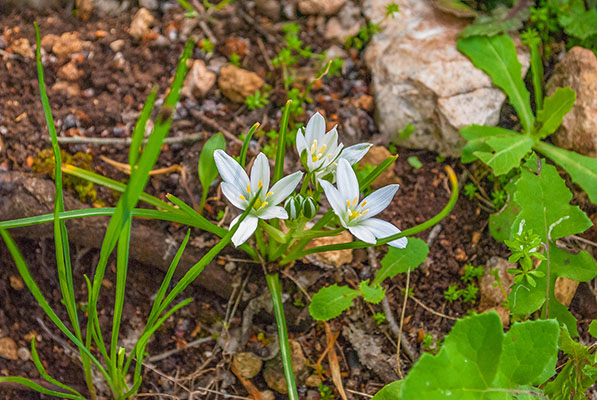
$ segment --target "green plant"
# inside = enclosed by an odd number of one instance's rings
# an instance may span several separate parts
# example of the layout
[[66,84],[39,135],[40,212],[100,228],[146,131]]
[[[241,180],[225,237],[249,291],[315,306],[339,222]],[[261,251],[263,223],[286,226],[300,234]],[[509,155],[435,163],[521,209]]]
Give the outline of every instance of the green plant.
[[202,190],[201,200],[199,208],[199,213],[201,213],[206,203],[208,193],[211,185],[217,177],[218,173],[213,156],[214,151],[218,149],[226,149],[226,143],[222,133],[217,133],[208,139],[205,143],[202,149],[198,162],[198,174],[200,182],[201,182]]
[[233,65],[237,67],[240,67],[240,57],[238,54],[234,53],[229,55],[229,62]]
[[468,183],[470,184],[465,185],[463,189],[464,189],[464,194],[471,200],[474,198],[478,191],[477,187],[472,183]]
[[249,109],[249,110],[253,110],[262,108],[269,104],[269,93],[265,92],[263,93],[258,89],[255,93],[245,98],[245,103]]
[[483,276],[484,272],[484,268],[485,267],[481,266],[476,267],[471,264],[466,264],[464,267],[464,273],[461,279],[463,282],[468,283],[472,282],[475,279],[479,279]]
[[422,163],[417,156],[409,156],[407,160],[410,166],[416,169],[418,169],[422,168],[423,164]]
[[458,288],[457,284],[451,284],[445,292],[444,290],[444,298],[451,303],[452,302],[458,300],[461,296],[461,292]]
[[330,387],[322,384],[321,382],[318,388],[321,400],[333,400],[335,397]]
[[385,15],[383,19],[376,23],[369,21],[363,26],[361,26],[355,35],[347,37],[345,44],[345,48],[354,48],[358,50],[363,49],[375,34],[384,30],[381,26],[384,21],[389,17],[394,18],[394,14],[399,12],[398,4],[394,3],[391,3],[385,6]]
[[212,54],[215,48],[215,44],[208,39],[202,39],[204,40],[200,41],[199,46],[204,53],[208,54]]
[[387,320],[385,314],[380,312],[378,312],[373,315],[373,318],[377,326],[378,326],[386,322],[387,322]]

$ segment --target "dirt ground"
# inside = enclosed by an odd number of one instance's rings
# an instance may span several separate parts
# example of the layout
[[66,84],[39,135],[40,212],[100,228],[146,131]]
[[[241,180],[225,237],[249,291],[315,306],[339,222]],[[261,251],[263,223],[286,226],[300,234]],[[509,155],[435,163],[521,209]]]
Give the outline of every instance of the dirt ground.
[[[167,43],[149,37],[137,42],[126,32],[136,10],[128,10],[117,17],[93,17],[85,23],[63,11],[19,11],[0,16],[0,47],[4,52],[16,39],[25,38],[34,43],[33,20],[39,23],[42,35],[78,32],[79,39],[89,42],[76,61],[82,74],[76,82],[79,91],[68,95],[50,88],[49,95],[59,136],[121,138],[130,136],[137,115],[153,85],[158,84],[161,95],[167,90],[185,41],[180,37],[184,22],[183,11],[175,6],[156,20],[155,29],[165,35]],[[262,294],[265,283],[260,270],[253,264],[229,259],[238,255],[230,248],[219,261],[232,281],[239,285],[241,294],[227,299],[196,285],[183,294],[195,299],[159,330],[148,349],[151,358],[178,348],[176,353],[152,362],[146,370],[141,393],[162,393],[188,398],[188,391],[212,390],[194,398],[219,399],[226,393],[246,398],[248,392],[230,372],[232,354],[222,351],[223,321],[229,322],[229,337],[237,335],[250,300]],[[169,192],[189,203],[197,203],[201,195],[196,163],[204,140],[215,132],[226,130],[235,135],[246,131],[255,122],[261,122],[264,130],[278,128],[284,96],[279,72],[269,70],[267,65],[281,47],[280,24],[262,24],[263,18],[240,1],[215,14],[210,28],[219,40],[212,58],[229,56],[226,43],[249,43],[240,66],[261,75],[273,88],[269,106],[250,112],[245,105],[231,102],[214,88],[202,99],[182,98],[171,132],[173,138],[203,132],[201,140],[164,146],[157,167],[182,166],[186,172],[185,181],[179,172],[152,177],[146,191],[163,199]],[[463,316],[479,304],[447,303],[443,293],[451,284],[458,283],[464,264],[484,265],[493,256],[507,257],[507,249],[490,237],[488,230],[488,213],[480,202],[461,196],[451,214],[440,223],[425,266],[414,271],[409,279],[416,301],[407,301],[405,325],[406,339],[416,353],[420,352],[422,336],[428,332],[437,340],[450,331],[454,317]],[[34,174],[32,167],[39,152],[49,147],[46,125],[40,103],[35,60],[4,54],[0,66],[0,181],[5,170]],[[5,247],[0,245],[0,337],[10,336],[20,348],[28,348],[32,335],[36,336],[41,360],[56,379],[81,388],[83,380],[77,363],[59,332],[46,317],[29,292],[19,284],[18,273]],[[441,210],[450,196],[444,165],[454,168],[463,183],[479,166],[464,166],[456,159],[439,159],[431,152],[399,148],[394,172],[401,182],[400,192],[382,217],[404,229],[430,218]],[[299,262],[283,280],[284,291],[291,295],[286,304],[291,337],[300,343],[310,366],[315,365],[326,346],[324,328],[309,317],[305,298],[294,282],[307,282],[306,289],[311,295],[326,284],[341,283],[352,285],[375,274],[368,251],[356,250],[351,264],[334,269]],[[324,79],[300,120],[305,121],[314,111],[321,111],[343,131],[356,132],[347,142],[365,141],[378,135],[373,112],[357,107],[354,100],[370,91],[370,78],[358,52],[352,52],[342,76]],[[367,305],[358,300],[353,308],[331,322],[332,331],[340,333],[337,349],[348,390],[373,395],[388,379],[382,372],[369,370],[344,329],[356,325],[366,333],[364,340],[379,344],[384,357],[395,361],[395,340],[386,322],[377,327],[372,315],[383,312],[382,305]],[[163,271],[133,261],[128,279],[123,326],[124,338],[135,336],[149,313],[150,301],[158,287]],[[17,241],[43,292],[60,316],[67,317],[60,301],[52,238],[21,238]],[[91,155],[93,170],[119,181],[127,176],[99,157],[126,163],[128,151],[124,145],[63,144],[62,148],[71,155],[80,152]],[[252,320],[246,350],[262,355],[268,352],[267,344],[276,333],[273,316],[261,310]],[[81,301],[86,293],[83,274],[91,275],[100,253],[97,249],[77,246],[72,249],[76,285]],[[323,40],[316,17],[300,17],[301,38],[319,53],[332,45]],[[8,360],[0,357],[0,374],[40,378],[30,359]],[[104,283],[100,315],[110,327],[115,277],[112,262]],[[398,276],[387,285],[388,300],[395,317],[401,314],[405,276]],[[585,304],[578,293],[570,308],[579,320],[582,332],[597,312]],[[52,88],[65,61],[45,56],[46,85]],[[28,391],[0,390],[0,399],[36,399],[44,397]],[[207,217],[213,220],[227,205],[223,199],[210,201]],[[186,229],[171,223],[158,225],[181,241]],[[119,39],[125,41],[120,52],[125,64],[117,62],[109,44]],[[98,189],[98,198],[108,205],[115,203],[111,190]],[[318,399],[318,389],[299,385],[303,398]],[[594,221],[596,211],[579,197],[577,201]],[[412,167],[406,159],[416,155],[422,163],[420,170]],[[261,390],[268,388],[261,374],[252,381]],[[582,236],[597,242],[595,227]],[[202,344],[185,347],[198,338],[207,338]],[[199,48],[194,49],[194,58],[206,58]],[[386,250],[381,248],[373,256],[379,261]],[[323,383],[334,390],[329,373]],[[416,236],[428,241],[430,230]],[[220,334],[220,341],[208,339],[213,334]],[[407,371],[411,362],[404,360],[402,367]],[[198,27],[192,33],[204,35]],[[240,150],[232,143],[231,152]],[[236,301],[235,314],[229,313]],[[352,398],[365,398],[351,392]],[[36,176],[51,179],[39,172]]]

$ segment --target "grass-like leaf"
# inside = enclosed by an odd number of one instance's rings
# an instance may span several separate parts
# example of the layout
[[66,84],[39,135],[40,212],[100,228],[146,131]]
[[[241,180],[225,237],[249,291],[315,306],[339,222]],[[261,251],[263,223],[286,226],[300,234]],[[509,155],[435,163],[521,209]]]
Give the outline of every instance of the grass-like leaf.
[[284,106],[282,118],[280,128],[278,141],[278,145],[275,162],[274,168],[274,172],[272,184],[274,184],[282,178],[283,174],[284,163],[286,146],[286,138],[290,113],[290,107],[293,100],[288,100]]
[[224,151],[226,147],[226,142],[223,134],[217,133],[208,139],[203,146],[198,163],[198,173],[202,188],[202,194],[199,209],[199,213],[201,213],[205,205],[210,186],[218,176],[218,172],[214,158],[214,152],[219,149]]
[[129,164],[132,170],[136,164],[141,150],[143,140],[145,136],[146,125],[151,115],[157,95],[158,89],[157,85],[154,85],[150,93],[145,102],[138,119],[134,130],[129,150]]
[[240,164],[242,168],[244,168],[246,163],[246,157],[249,145],[252,137],[255,132],[259,127],[260,125],[259,123],[255,123],[251,128],[247,134],[244,141],[241,149],[240,158]]

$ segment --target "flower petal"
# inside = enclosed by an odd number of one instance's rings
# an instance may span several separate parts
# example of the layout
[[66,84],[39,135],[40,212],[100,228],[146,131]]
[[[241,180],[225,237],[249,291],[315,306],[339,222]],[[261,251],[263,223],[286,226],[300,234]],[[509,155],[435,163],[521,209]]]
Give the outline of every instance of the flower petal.
[[237,161],[228,155],[222,150],[219,149],[214,152],[214,159],[218,170],[223,180],[232,184],[238,187],[240,191],[244,193],[246,190],[247,185],[249,185],[249,179],[246,173]]
[[269,206],[271,207],[266,207],[261,210],[260,209],[257,213],[259,218],[264,219],[280,218],[281,219],[288,219],[288,214],[284,208],[279,206]]
[[326,146],[325,150],[326,153],[335,150],[335,147],[337,147],[337,143],[338,137],[337,128],[335,127],[325,134],[322,140],[322,143],[319,143],[320,149],[322,144]]
[[358,181],[356,175],[354,171],[350,165],[347,160],[341,158],[338,162],[337,171],[337,186],[341,196],[345,203],[347,201],[354,202],[355,197],[357,202],[359,198],[359,186]]
[[261,198],[265,198],[267,192],[269,188],[270,174],[270,169],[269,162],[267,158],[264,153],[259,153],[253,164],[251,171],[251,192],[255,193],[261,188],[263,189],[261,193]]
[[341,222],[344,227],[347,227],[346,223],[348,219],[346,210],[347,208],[345,200],[341,196],[337,189],[333,185],[327,181],[320,179],[319,178],[319,182],[323,189],[327,198],[335,213],[339,217]]
[[296,139],[296,143],[297,151],[300,159],[302,153],[307,150],[307,144],[305,140],[305,138],[300,128],[297,132]]
[[265,199],[270,205],[270,206],[278,204],[289,196],[293,192],[300,181],[304,173],[298,171],[294,173],[281,179],[277,182],[274,185],[269,191],[273,194]]
[[[401,232],[399,229],[392,224],[383,220],[375,218],[371,218],[362,221],[359,225],[363,226],[369,229],[373,234],[376,238],[381,239],[394,235]],[[406,248],[408,240],[404,237],[388,243],[391,246],[399,248]]]
[[340,158],[346,159],[350,165],[353,165],[363,158],[372,146],[372,144],[366,143],[360,143],[362,144],[357,144],[344,149],[341,154]]
[[375,236],[373,234],[369,229],[361,225],[357,225],[355,226],[349,226],[348,228],[351,233],[356,237],[361,240],[367,243],[375,244],[376,242]]
[[239,189],[234,185],[230,183],[226,182],[222,182],[221,185],[222,192],[227,199],[236,207],[240,209],[246,209],[247,204],[246,200],[243,201],[241,197],[242,196],[246,198],[243,194],[244,192],[239,191]]
[[[305,129],[305,138],[307,146],[311,146],[314,140],[318,140],[320,143],[322,138],[325,133],[326,125],[324,117],[317,111],[309,120]],[[306,148],[309,150],[309,147]]]
[[400,185],[396,184],[391,184],[375,191],[365,198],[361,203],[361,205],[365,204],[364,208],[369,210],[367,211],[366,218],[372,217],[378,214],[382,211],[389,205],[397,191]]
[[[258,218],[252,215],[248,215],[242,222],[232,238],[232,241],[236,247],[242,245],[255,231],[257,227],[258,223]],[[241,216],[239,216],[233,220],[230,226],[230,229],[237,223]]]

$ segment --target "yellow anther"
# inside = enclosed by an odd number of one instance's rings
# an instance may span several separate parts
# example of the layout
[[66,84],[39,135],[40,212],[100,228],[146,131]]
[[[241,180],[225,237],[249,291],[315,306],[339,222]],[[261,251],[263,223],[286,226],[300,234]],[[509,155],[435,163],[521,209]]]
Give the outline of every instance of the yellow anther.
[[247,185],[247,192],[250,193],[251,193],[251,186],[249,185]]
[[355,197],[353,200],[353,204],[356,205],[358,202],[358,197]]
[[364,215],[368,213],[369,211],[369,209],[365,209],[361,214],[362,215]]
[[323,154],[325,151],[326,147],[325,143],[324,146],[323,144],[320,150],[320,154]]
[[266,195],[266,197],[273,195],[274,193],[270,191],[270,193],[269,191]]
[[268,202],[267,201],[262,203],[261,208],[263,208],[267,206]]
[[347,206],[350,207],[351,207],[351,203],[350,200],[346,200]]
[[316,151],[318,146],[317,144],[317,140],[314,140],[311,147],[311,154],[314,154]]
[[263,182],[260,180],[258,184],[258,188],[261,189],[263,185]]
[[362,202],[361,207],[364,207],[367,203],[367,201],[363,201],[363,204]]
[[244,201],[247,199],[242,195],[240,195],[240,199]]

